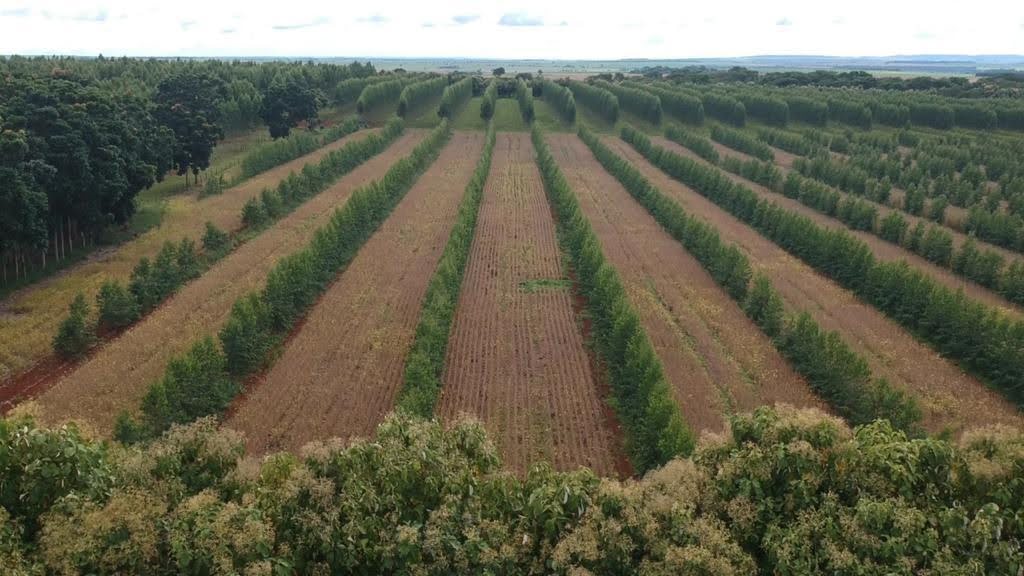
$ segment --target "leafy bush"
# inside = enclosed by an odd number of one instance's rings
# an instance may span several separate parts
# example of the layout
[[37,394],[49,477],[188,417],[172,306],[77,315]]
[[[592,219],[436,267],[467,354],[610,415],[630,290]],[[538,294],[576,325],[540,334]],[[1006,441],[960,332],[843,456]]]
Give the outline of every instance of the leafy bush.
[[89,307],[83,294],[78,293],[69,307],[69,314],[61,323],[53,340],[53,349],[58,356],[65,359],[77,358],[83,355],[91,346],[95,340],[95,335],[88,318],[89,312]]
[[404,87],[399,97],[399,101],[397,111],[398,116],[403,117],[414,111],[433,98],[441,94],[449,84],[445,76],[431,78],[410,84]]
[[472,97],[474,81],[473,77],[466,77],[451,84],[446,87],[443,92],[438,111],[439,116],[447,118],[451,118],[459,107]]
[[221,255],[229,248],[230,240],[228,234],[218,228],[209,221],[206,222],[205,231],[202,240],[203,249],[207,254],[216,255]]
[[991,428],[967,432],[959,442],[933,438],[911,439],[882,421],[854,428],[817,411],[778,407],[732,416],[725,433],[700,441],[692,459],[675,459],[637,479],[599,479],[586,469],[561,473],[539,464],[521,478],[502,471],[497,451],[480,424],[460,421],[452,425],[400,416],[387,416],[371,441],[315,444],[300,457],[286,453],[267,455],[260,463],[241,467],[244,439],[209,419],[173,429],[151,444],[122,447],[84,439],[72,428],[44,429],[27,420],[0,421],[0,476],[6,479],[0,503],[0,556],[8,573],[136,573],[556,574],[705,574],[745,576],[752,574],[1016,574],[1024,560],[1022,541],[1024,438],[1019,430]]
[[706,138],[688,130],[682,130],[675,126],[671,125],[665,127],[665,137],[689,149],[705,160],[717,164],[719,161],[719,154],[710,141]]
[[774,154],[769,146],[746,134],[740,131],[724,127],[720,125],[713,125],[711,131],[711,138],[716,141],[726,146],[747,154],[764,161],[769,162],[774,161]]
[[482,119],[489,120],[493,116],[496,106],[498,86],[499,80],[495,78],[489,81],[483,95],[480,108],[480,115]]
[[542,96],[545,102],[551,104],[567,123],[571,123],[575,122],[576,114],[576,108],[575,99],[572,92],[566,87],[549,80],[541,80],[533,86],[540,87]]
[[148,390],[142,402],[142,411],[147,427],[151,432],[160,433],[172,425],[190,422],[201,417],[222,412],[238,392],[238,385],[229,377],[225,357],[212,338],[206,337],[196,342],[187,352],[169,362],[164,376]]
[[124,287],[121,283],[114,280],[103,282],[97,297],[98,319],[99,325],[108,329],[115,329],[127,326],[136,321],[140,314],[139,306],[131,292]]
[[567,87],[571,90],[575,100],[593,109],[602,119],[610,124],[614,124],[618,120],[619,114],[619,101],[613,93],[601,87],[577,81],[567,81]]
[[295,132],[285,138],[278,139],[263,145],[246,154],[241,161],[241,180],[248,179],[255,175],[310,153],[330,143],[340,139],[359,130],[360,124],[358,117],[351,116],[341,122],[319,133],[303,132]]

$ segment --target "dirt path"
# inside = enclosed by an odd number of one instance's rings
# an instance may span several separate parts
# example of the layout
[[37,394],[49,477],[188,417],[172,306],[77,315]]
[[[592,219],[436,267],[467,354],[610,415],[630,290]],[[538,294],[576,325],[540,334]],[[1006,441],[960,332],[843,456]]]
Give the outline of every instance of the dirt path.
[[409,153],[423,137],[423,131],[408,131],[386,151],[374,157],[340,179],[335,185],[309,200],[267,230],[244,244],[173,296],[162,306],[118,338],[106,344],[87,361],[38,398],[50,422],[73,418],[91,422],[102,432],[109,432],[119,411],[125,409],[136,410],[150,383],[161,376],[169,359],[184,350],[199,337],[217,332],[225,321],[235,300],[249,291],[262,289],[269,271],[280,258],[307,245],[316,229],[327,222],[335,208],[343,204],[355,188],[381,176],[392,163]]
[[[1002,310],[1014,318],[1024,317],[1024,310],[995,292],[955,274],[951,269],[936,264],[896,244],[889,242],[870,232],[850,229],[842,222],[781,194],[774,192],[763,186],[722,169],[721,172],[734,182],[741,184],[753,190],[761,196],[791,211],[796,212],[808,217],[821,226],[832,229],[844,229],[867,244],[876,258],[882,261],[906,261],[912,266],[922,271],[940,283],[954,290],[963,289],[967,295],[979,301]],[[667,139],[656,137],[651,142],[706,165],[710,165],[688,149]],[[891,210],[877,203],[870,203],[878,208],[880,217],[884,217]],[[725,153],[738,157],[743,154],[739,152],[732,151]],[[836,190],[843,197],[848,197],[843,191]],[[909,222],[913,217],[904,213]],[[788,171],[782,168],[784,174]]]
[[307,316],[307,320],[263,379],[254,384],[225,426],[244,432],[251,452],[260,453],[300,447],[310,440],[337,437],[369,436],[392,406],[403,381],[404,360],[413,340],[423,298],[454,223],[460,201],[483,148],[483,132],[457,132],[429,170],[422,175],[389,217]]
[[601,242],[604,253],[618,271],[661,360],[686,419],[695,430],[722,431],[727,414],[777,402],[826,408],[734,301],[714,281],[698,262],[604,169],[583,142],[576,135],[552,135],[548,138],[554,155]]
[[838,331],[852,348],[865,357],[874,373],[911,392],[918,398],[923,414],[924,425],[932,432],[948,427],[954,430],[999,422],[1024,426],[1022,414],[1000,395],[964,373],[952,363],[944,359],[874,308],[858,300],[856,296],[826,278],[708,200],[657,169],[621,140],[610,138],[604,141],[618,153],[632,162],[660,190],[676,199],[686,210],[714,225],[726,241],[733,242],[746,252],[754,269],[767,275],[791,309],[808,311],[824,329]]
[[260,193],[264,188],[273,187],[293,171],[299,171],[305,164],[318,161],[330,151],[366,137],[373,130],[363,130],[350,135],[304,156],[262,173],[218,195],[197,200],[198,190],[169,198],[166,213],[160,226],[122,245],[98,252],[95,256],[71,267],[52,277],[14,293],[3,302],[0,314],[0,382],[51,355],[51,340],[75,295],[83,291],[91,303],[102,283],[111,279],[127,282],[136,263],[144,256],[154,257],[166,240],[176,242],[186,237],[198,241],[205,229],[207,220],[223,230],[234,230],[241,226],[241,210],[246,201]]
[[545,459],[561,470],[587,466],[600,475],[614,475],[621,446],[604,418],[604,407],[573,308],[571,293],[565,281],[553,220],[538,171],[529,133],[500,133],[497,138],[490,174],[487,182],[448,347],[444,385],[436,413],[448,420],[464,412],[482,419],[499,445],[505,465],[522,473],[535,461]]

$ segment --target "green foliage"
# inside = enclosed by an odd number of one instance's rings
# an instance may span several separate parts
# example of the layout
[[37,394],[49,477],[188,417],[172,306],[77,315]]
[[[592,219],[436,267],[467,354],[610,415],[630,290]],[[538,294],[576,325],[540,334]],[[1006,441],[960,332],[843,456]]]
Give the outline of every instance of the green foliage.
[[443,76],[438,77],[434,77],[406,85],[400,93],[397,111],[398,116],[405,117],[410,113],[416,110],[433,98],[441,95],[448,85],[448,79]]
[[664,86],[644,83],[626,81],[622,83],[622,86],[646,91],[658,98],[662,110],[676,119],[687,124],[698,125],[702,124],[704,120],[704,108],[700,98],[686,93],[670,89]]
[[61,323],[53,340],[53,349],[58,356],[65,359],[77,358],[83,355],[95,341],[95,336],[92,326],[89,321],[89,307],[83,294],[78,293],[70,306],[68,315]]
[[405,361],[404,384],[396,402],[397,408],[410,414],[428,418],[432,416],[442,385],[444,362],[450,331],[473,238],[484,188],[489,173],[495,140],[495,130],[492,124],[488,129],[483,151],[472,177],[465,190],[453,228],[425,295],[413,343]]
[[523,78],[516,79],[515,88],[516,96],[524,123],[528,125],[533,122],[535,115],[532,91]]
[[369,84],[364,87],[357,100],[356,105],[357,112],[361,114],[365,114],[379,105],[385,102],[398,99],[404,87],[404,82],[400,79],[395,79],[386,81]]
[[763,143],[741,131],[727,128],[717,124],[712,126],[711,133],[711,138],[716,141],[726,146],[747,154],[764,161],[770,162],[774,161],[774,154],[769,146]]
[[204,234],[202,238],[202,244],[204,252],[208,254],[221,254],[230,247],[230,238],[227,233],[221,230],[207,220]]
[[[802,216],[761,198],[750,189],[733,183],[715,169],[655,146],[641,133],[630,129],[623,131],[623,137],[656,165],[753,227],[784,249],[831,278],[902,325],[941,354],[957,362],[965,369],[984,379],[1016,403],[1024,402],[1024,391],[1018,384],[1024,380],[1024,322],[1012,319],[995,309],[939,284],[925,273],[909,267],[906,263],[877,262],[868,246],[845,231],[825,228]],[[929,253],[941,261],[947,251],[945,239],[940,232],[934,232],[928,245]],[[906,246],[913,250],[923,249],[925,232],[922,224],[906,235]]]
[[322,91],[314,85],[307,76],[295,69],[275,75],[262,92],[260,116],[268,127],[271,137],[275,139],[288,137],[292,129],[304,121],[310,128],[318,123],[318,111],[326,99]]
[[186,352],[170,361],[163,377],[149,388],[142,402],[142,412],[148,430],[152,433],[161,433],[173,424],[187,423],[204,416],[221,413],[237,393],[239,387],[228,375],[225,355],[211,337],[206,337],[199,340]]
[[615,84],[601,80],[594,80],[593,85],[614,94],[622,108],[653,124],[657,125],[661,123],[662,113],[662,105],[658,97],[645,91],[622,84]]
[[757,131],[757,138],[765,143],[797,155],[805,156],[809,156],[820,149],[818,145],[799,134],[772,129],[765,128]]
[[225,355],[227,372],[236,377],[244,376],[253,372],[262,365],[274,341],[270,308],[267,302],[257,293],[250,293],[235,302],[227,322],[218,335]]
[[136,321],[140,314],[139,306],[132,293],[116,280],[110,280],[103,283],[97,296],[98,322],[100,326],[109,329],[115,329],[127,326]]
[[541,464],[519,478],[501,470],[497,452],[480,424],[464,422],[449,425],[402,416],[387,416],[371,441],[323,444],[296,456],[285,453],[267,455],[256,469],[240,466],[244,440],[210,419],[173,429],[149,445],[114,447],[83,439],[71,428],[47,430],[27,421],[0,421],[0,466],[6,481],[0,506],[0,557],[8,574],[242,573],[451,574],[704,574],[746,576],[750,574],[1017,574],[1021,565],[1024,439],[1019,430],[992,428],[968,432],[961,441],[910,438],[881,421],[854,428],[816,411],[781,407],[732,416],[725,434],[699,442],[693,459],[675,459],[635,480],[599,479],[587,470],[556,472]]
[[704,109],[708,115],[715,119],[737,127],[741,127],[745,126],[747,113],[744,104],[735,98],[723,94],[711,92],[703,92],[699,94]]
[[[617,274],[604,258],[597,238],[543,138],[542,132],[536,126],[532,133],[538,164],[549,200],[556,213],[560,239],[567,249],[591,316],[599,353],[609,370],[615,409],[627,432],[627,445],[634,467],[642,472],[663,463],[675,456],[688,453],[693,448],[694,436],[686,425],[663,374],[663,369]],[[658,202],[662,195],[648,185],[645,190],[653,202]],[[728,268],[725,275],[732,271],[743,271],[739,265]],[[582,129],[581,136],[587,138],[590,134]],[[708,238],[709,244],[718,239]]]
[[576,101],[592,109],[600,117],[609,124],[615,124],[619,117],[619,102],[617,96],[606,89],[593,84],[569,80],[566,85],[572,93]]
[[438,115],[445,118],[453,118],[456,111],[472,97],[474,80],[473,77],[466,77],[451,84],[445,87],[441,99],[438,111]]
[[665,137],[689,149],[709,162],[717,164],[720,158],[718,153],[709,139],[689,130],[684,130],[672,125],[668,125],[665,129]]
[[778,337],[782,333],[785,310],[781,298],[772,286],[769,279],[765,276],[759,274],[755,278],[743,303],[744,310],[748,317],[758,325],[766,335],[772,338]]
[[497,98],[498,84],[498,79],[493,79],[488,83],[483,95],[480,107],[480,116],[485,120],[492,118],[495,110]]
[[571,124],[575,122],[576,116],[576,108],[575,99],[572,92],[564,86],[548,80],[542,80],[535,84],[535,87],[539,86],[541,90],[541,95],[546,102],[555,108],[565,121]]
[[263,145],[246,154],[241,161],[241,173],[240,180],[248,179],[260,173],[310,153],[330,143],[340,139],[359,130],[360,125],[357,117],[349,117],[336,125],[317,133],[305,132],[299,132],[278,140]]

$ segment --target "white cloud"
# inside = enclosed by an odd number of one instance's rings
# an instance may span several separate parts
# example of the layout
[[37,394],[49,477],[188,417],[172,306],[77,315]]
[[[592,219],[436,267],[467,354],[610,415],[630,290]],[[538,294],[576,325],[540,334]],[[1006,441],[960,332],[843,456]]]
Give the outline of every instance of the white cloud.
[[[956,10],[952,3],[922,10],[919,3],[865,0],[839,15],[832,5],[815,0],[779,0],[771,3],[725,0],[707,3],[665,2],[661,0],[631,0],[627,12],[584,0],[523,0],[482,3],[472,0],[439,0],[427,3],[410,0],[377,0],[367,12],[353,12],[351,4],[324,0],[289,0],[283,3],[131,0],[0,0],[0,53],[159,56],[337,56],[341,57],[446,56],[553,59],[672,58],[766,54],[888,55],[922,53],[1017,53],[1023,50],[1024,3],[1001,0],[974,0],[970,10]],[[182,21],[197,21],[183,28]]]

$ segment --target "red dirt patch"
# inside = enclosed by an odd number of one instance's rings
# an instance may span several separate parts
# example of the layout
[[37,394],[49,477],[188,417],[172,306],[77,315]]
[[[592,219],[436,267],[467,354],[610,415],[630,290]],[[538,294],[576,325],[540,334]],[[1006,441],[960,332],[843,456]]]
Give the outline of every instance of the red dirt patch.
[[498,135],[447,352],[444,386],[436,413],[449,420],[464,412],[480,418],[498,443],[506,466],[521,473],[537,460],[546,460],[562,471],[585,465],[601,475],[615,474],[621,448],[612,429],[605,424],[604,407],[573,310],[572,297],[564,278],[554,224],[536,165],[528,133],[503,133]]

